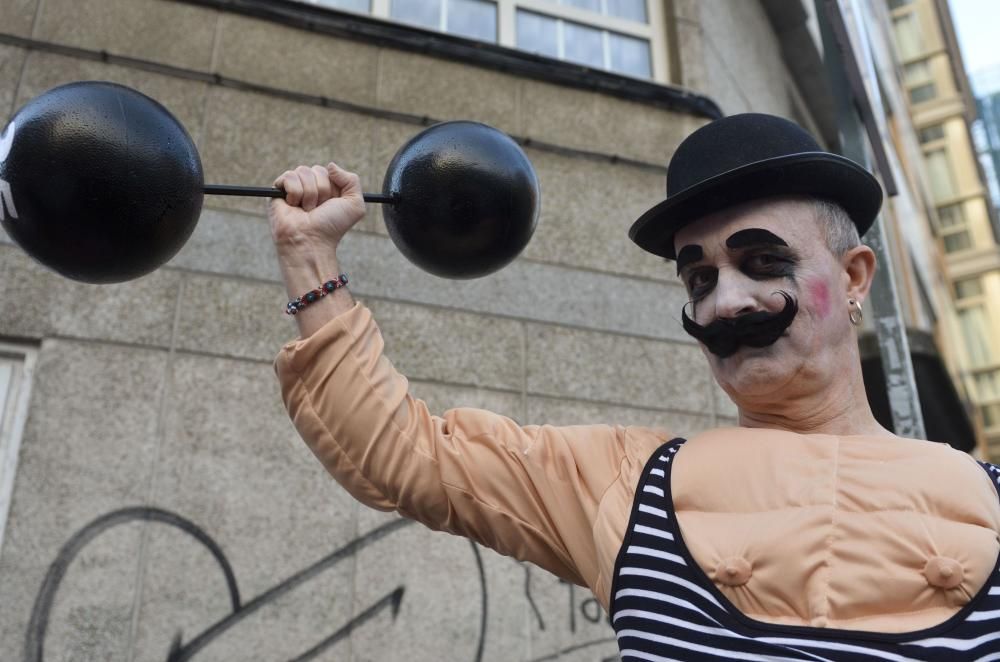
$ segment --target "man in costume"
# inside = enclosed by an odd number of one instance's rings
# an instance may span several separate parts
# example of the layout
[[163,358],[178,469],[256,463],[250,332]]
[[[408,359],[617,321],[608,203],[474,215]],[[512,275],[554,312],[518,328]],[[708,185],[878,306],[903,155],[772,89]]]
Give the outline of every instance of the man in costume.
[[[407,382],[383,355],[382,339],[370,313],[339,286],[296,310],[301,339],[282,348],[275,365],[286,406],[298,431],[327,470],[359,501],[474,540],[591,589],[610,614],[624,660],[813,660],[1000,659],[1000,504],[993,481],[1000,473],[945,445],[896,437],[875,422],[863,389],[856,332],[875,268],[875,256],[857,237],[871,226],[882,203],[881,188],[870,174],[847,159],[821,151],[811,136],[790,121],[749,113],[712,122],[689,136],[671,159],[666,199],[637,220],[629,235],[644,249],[674,261],[691,298],[683,313],[684,328],[699,341],[716,379],[739,407],[739,428],[709,430],[685,442],[659,429],[600,426],[523,426],[483,410],[455,409],[436,417],[407,393]],[[276,181],[289,195],[270,204],[272,231],[289,295],[296,298],[339,273],[338,241],[365,213],[358,177],[332,164],[286,172]]]

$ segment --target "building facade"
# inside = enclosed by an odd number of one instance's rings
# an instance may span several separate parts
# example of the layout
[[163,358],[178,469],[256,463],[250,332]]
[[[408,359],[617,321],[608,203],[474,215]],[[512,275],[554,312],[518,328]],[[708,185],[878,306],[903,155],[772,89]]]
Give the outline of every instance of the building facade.
[[927,176],[927,190],[933,209],[931,224],[944,255],[944,268],[957,312],[958,333],[941,337],[942,344],[949,345],[953,363],[975,404],[986,444],[986,454],[995,458],[1000,451],[1000,343],[1000,257],[995,220],[970,131],[976,108],[962,62],[947,4],[934,0],[894,0],[890,2],[896,46],[909,103],[909,116],[918,137]]
[[[801,0],[421,0],[329,0],[311,3],[278,0],[16,0],[0,4],[0,114],[5,120],[31,98],[71,80],[108,80],[133,87],[160,101],[187,127],[199,149],[208,182],[266,186],[289,166],[335,161],[360,173],[367,190],[377,190],[391,157],[411,136],[438,120],[473,119],[497,126],[521,142],[542,183],[542,211],[537,232],[521,257],[499,273],[472,282],[445,281],[420,272],[394,249],[375,206],[342,244],[341,257],[355,293],[376,314],[390,357],[434,412],[469,405],[500,412],[523,424],[612,423],[661,427],[681,436],[736,423],[736,409],[714,383],[698,348],[678,324],[686,294],[665,263],[633,246],[625,234],[634,218],[664,196],[665,164],[681,139],[714,117],[752,110],[794,118],[836,149],[839,130],[824,76],[815,7]],[[294,339],[261,200],[208,197],[194,236],[171,262],[151,275],[119,285],[94,286],[64,280],[38,265],[0,234],[0,406],[0,659],[161,659],[486,660],[606,660],[618,650],[604,613],[587,591],[469,543],[360,506],[327,476],[297,437],[280,402],[271,362],[282,344]],[[914,284],[905,293],[907,325],[933,330],[937,301]],[[981,235],[973,202],[944,197],[939,205],[961,204],[970,241]]]
[[[849,37],[851,57],[843,56],[845,69],[856,67],[855,83],[846,75],[835,95],[841,99],[841,113],[856,114],[854,108],[864,108],[858,115],[863,126],[853,128],[858,135],[846,139],[857,143],[863,134],[879,136],[876,144],[864,138],[862,151],[851,156],[864,161],[880,174],[887,195],[882,211],[881,241],[876,227],[865,239],[889,257],[879,259],[883,282],[876,282],[866,306],[869,312],[860,338],[862,365],[869,401],[878,420],[891,430],[894,426],[881,354],[899,351],[895,343],[878,337],[877,328],[882,324],[902,324],[906,332],[917,392],[923,412],[924,435],[930,439],[947,442],[966,451],[977,447],[976,433],[963,411],[962,396],[954,387],[947,348],[954,337],[947,329],[947,321],[955,316],[948,285],[942,273],[941,254],[929,228],[933,209],[926,194],[927,178],[916,132],[907,114],[908,100],[894,46],[893,27],[888,6],[884,3],[842,2],[844,29]],[[959,415],[941,416],[942,409]],[[885,294],[895,292],[894,301]]]

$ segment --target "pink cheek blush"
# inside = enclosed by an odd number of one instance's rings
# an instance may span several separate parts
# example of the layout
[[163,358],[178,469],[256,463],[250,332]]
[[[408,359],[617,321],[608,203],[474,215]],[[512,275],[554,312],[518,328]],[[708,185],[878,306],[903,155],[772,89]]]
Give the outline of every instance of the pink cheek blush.
[[829,315],[831,306],[829,289],[826,283],[821,280],[812,280],[807,282],[807,289],[814,308],[817,314],[820,318],[825,318]]

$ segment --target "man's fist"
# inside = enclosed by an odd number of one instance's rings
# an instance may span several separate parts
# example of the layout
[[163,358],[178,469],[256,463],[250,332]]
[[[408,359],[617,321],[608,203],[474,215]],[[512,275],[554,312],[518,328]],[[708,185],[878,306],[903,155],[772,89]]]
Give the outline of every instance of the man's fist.
[[273,239],[278,250],[325,249],[335,249],[341,238],[365,215],[365,205],[359,177],[331,163],[325,167],[317,165],[311,167],[300,166],[293,170],[287,171],[275,180],[274,185],[287,193],[284,199],[276,198],[271,201],[269,213]]

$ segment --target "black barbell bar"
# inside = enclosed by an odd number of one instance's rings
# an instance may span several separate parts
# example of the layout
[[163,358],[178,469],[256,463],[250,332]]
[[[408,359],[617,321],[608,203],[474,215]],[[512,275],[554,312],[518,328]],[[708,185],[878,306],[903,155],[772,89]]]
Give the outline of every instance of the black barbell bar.
[[[210,195],[251,197],[284,198],[287,193],[281,189],[273,188],[227,185],[204,185],[203,192]],[[370,193],[363,193],[364,201],[368,203],[381,204],[395,204],[399,202],[399,196]]]

